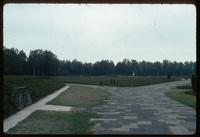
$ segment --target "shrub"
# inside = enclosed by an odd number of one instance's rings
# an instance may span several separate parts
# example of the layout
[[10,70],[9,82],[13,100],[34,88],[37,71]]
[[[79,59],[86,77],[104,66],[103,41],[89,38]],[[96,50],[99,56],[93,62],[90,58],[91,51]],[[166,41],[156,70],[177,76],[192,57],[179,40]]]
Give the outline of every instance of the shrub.
[[194,92],[196,92],[196,75],[194,74],[191,75],[191,80],[193,91]]
[[171,78],[171,74],[169,72],[167,75],[167,79],[170,79]]

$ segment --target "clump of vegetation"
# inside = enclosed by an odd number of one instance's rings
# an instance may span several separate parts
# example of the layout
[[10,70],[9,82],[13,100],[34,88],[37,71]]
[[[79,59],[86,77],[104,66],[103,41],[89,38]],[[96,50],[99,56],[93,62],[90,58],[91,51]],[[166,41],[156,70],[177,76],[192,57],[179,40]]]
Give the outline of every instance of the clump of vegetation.
[[197,93],[196,92],[196,75],[194,74],[191,75],[191,80],[193,92]]
[[171,74],[169,72],[167,75],[167,79],[171,79]]

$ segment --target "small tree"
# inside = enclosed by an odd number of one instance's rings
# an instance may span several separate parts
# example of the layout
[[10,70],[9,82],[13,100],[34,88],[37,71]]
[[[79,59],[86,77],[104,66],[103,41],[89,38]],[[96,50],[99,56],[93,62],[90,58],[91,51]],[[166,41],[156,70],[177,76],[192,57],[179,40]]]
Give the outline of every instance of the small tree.
[[194,92],[196,93],[196,75],[194,74],[191,75],[191,80],[193,91]]

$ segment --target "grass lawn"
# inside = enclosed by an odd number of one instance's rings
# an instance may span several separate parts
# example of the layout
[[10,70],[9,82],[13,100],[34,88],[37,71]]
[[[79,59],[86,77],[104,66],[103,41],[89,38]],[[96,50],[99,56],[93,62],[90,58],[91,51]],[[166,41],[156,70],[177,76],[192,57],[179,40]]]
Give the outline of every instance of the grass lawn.
[[196,108],[196,96],[193,92],[192,89],[188,88],[191,86],[190,84],[188,85],[177,86],[177,88],[172,89],[168,92],[165,94],[169,97],[181,103],[191,107]]
[[18,125],[8,131],[8,134],[91,134],[94,124],[89,121],[91,117],[93,118],[97,117],[97,115],[93,113],[85,112],[65,112],[47,111],[37,111],[33,113],[29,116],[29,117],[17,124]]
[[70,106],[88,107],[98,105],[104,103],[104,100],[108,98],[110,95],[111,94],[107,91],[99,88],[86,87],[82,86],[69,86],[71,87],[64,92],[60,94],[60,95],[49,102],[47,104],[57,105]]
[[[4,117],[6,117],[10,115],[11,110],[12,111],[16,111],[14,105],[14,104],[10,99],[10,94],[14,87],[21,86],[26,86],[28,91],[30,94],[33,102],[35,102],[46,96],[65,85],[65,83],[63,80],[57,79],[53,79],[49,77],[43,77],[25,76],[4,76],[3,83],[3,93],[4,113]],[[11,113],[12,114],[13,112]]]
[[[177,79],[182,77],[173,77],[170,79],[165,78],[167,77],[161,76],[150,76],[152,77],[146,76],[134,76],[136,77],[128,76],[58,76],[53,78],[58,79],[62,79],[66,81],[68,83],[88,84],[95,85],[100,85],[100,81],[101,83],[102,81],[103,85],[114,86],[122,87],[133,86],[140,86],[159,83],[173,81],[179,80]],[[112,79],[112,84],[111,82]],[[115,83],[114,81],[115,79]]]

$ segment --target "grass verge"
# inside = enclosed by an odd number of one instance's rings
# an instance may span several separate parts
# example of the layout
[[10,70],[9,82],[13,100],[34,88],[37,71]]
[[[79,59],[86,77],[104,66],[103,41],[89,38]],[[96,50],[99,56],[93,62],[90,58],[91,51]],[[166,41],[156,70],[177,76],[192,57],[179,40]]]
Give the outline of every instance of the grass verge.
[[49,102],[47,104],[57,105],[70,106],[87,107],[98,105],[104,103],[104,102],[110,95],[110,93],[105,90],[99,88],[95,88],[82,86],[69,86],[71,87],[64,92],[60,94],[60,95]]
[[94,124],[89,121],[91,117],[94,118],[98,116],[94,113],[84,112],[65,112],[47,111],[37,111],[33,113],[32,113],[29,117],[17,124],[18,125],[8,131],[8,134],[90,134],[92,133],[92,129],[94,125]]
[[166,94],[167,96],[183,104],[191,107],[196,108],[196,96],[193,94],[191,89],[181,89],[176,88],[172,89],[168,92]]
[[39,76],[41,77],[27,76],[4,76],[3,90],[4,92],[3,91],[4,98],[3,96],[4,108],[4,117],[9,117],[7,116],[11,115],[17,111],[15,108],[15,105],[10,98],[11,92],[12,91],[14,87],[22,86],[26,86],[29,93],[30,93],[33,103],[48,95],[58,89],[64,86],[65,84],[65,82],[63,80],[50,78],[51,77],[45,77]]

